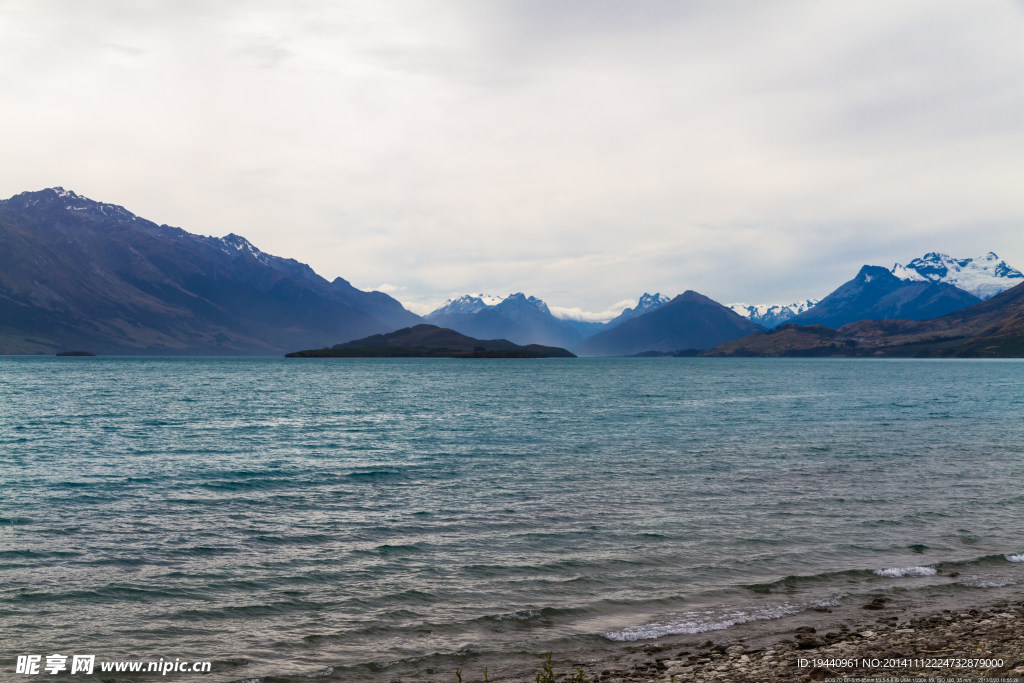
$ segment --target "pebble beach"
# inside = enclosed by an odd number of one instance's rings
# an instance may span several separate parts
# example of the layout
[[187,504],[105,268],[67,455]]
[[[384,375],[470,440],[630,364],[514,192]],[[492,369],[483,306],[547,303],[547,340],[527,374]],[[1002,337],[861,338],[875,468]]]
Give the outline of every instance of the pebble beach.
[[964,611],[944,610],[912,616],[888,605],[886,599],[875,599],[862,606],[862,617],[844,617],[840,623],[824,614],[818,627],[807,625],[794,626],[785,630],[730,638],[704,638],[634,647],[606,659],[555,669],[555,680],[576,680],[608,682],[661,682],[672,683],[712,681],[745,682],[838,681],[977,681],[1016,683],[1024,682],[1024,603],[1019,600],[1002,601]]

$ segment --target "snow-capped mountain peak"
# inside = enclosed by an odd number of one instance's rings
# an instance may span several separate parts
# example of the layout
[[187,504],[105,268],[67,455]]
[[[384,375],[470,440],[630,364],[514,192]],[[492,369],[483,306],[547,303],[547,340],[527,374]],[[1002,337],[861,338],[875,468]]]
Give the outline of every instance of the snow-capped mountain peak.
[[758,304],[734,303],[726,305],[732,311],[765,327],[771,328],[782,324],[799,314],[811,308],[818,303],[819,299],[807,299],[802,301],[786,304]]
[[238,251],[255,252],[260,251],[245,238],[234,233],[231,233],[222,238],[219,238],[222,243],[231,247]]
[[533,296],[528,297],[524,294],[520,292],[511,294],[497,305],[499,308],[510,309],[522,308],[528,306],[536,309],[545,314],[551,314],[545,302]]
[[614,327],[626,321],[656,309],[671,301],[671,297],[664,296],[660,293],[651,294],[646,292],[638,299],[636,306],[623,309],[620,314],[607,323],[608,327]]
[[221,238],[210,238],[218,244],[222,252],[229,254],[238,253],[250,255],[261,263],[268,264],[271,257],[267,254],[261,251],[245,238],[233,233],[231,233]]
[[634,314],[639,315],[655,309],[671,301],[671,297],[665,296],[658,292],[652,295],[646,292],[639,298],[637,305],[633,309]]
[[464,295],[455,299],[449,299],[444,305],[429,314],[431,315],[438,314],[461,313],[471,314],[487,308],[489,304],[485,302],[481,296]]
[[35,192],[24,192],[8,200],[17,205],[25,207],[49,206],[55,208],[62,207],[64,211],[73,212],[82,216],[94,216],[101,220],[113,219],[123,223],[137,221],[138,217],[121,206],[96,201],[59,186]]
[[894,276],[907,281],[930,281],[947,283],[983,299],[989,298],[1024,281],[1024,274],[1009,265],[992,251],[980,257],[958,259],[942,253],[931,252],[910,262],[906,266],[896,263],[891,270]]
[[504,300],[504,297],[488,294],[480,293],[475,296],[487,306],[494,306],[500,303]]
[[464,314],[472,314],[477,313],[485,309],[500,306],[506,309],[515,309],[527,306],[535,308],[543,313],[550,313],[545,302],[533,296],[527,297],[522,293],[514,293],[504,297],[480,293],[476,295],[467,294],[454,299],[450,299],[441,307],[431,312],[428,316],[459,313]]

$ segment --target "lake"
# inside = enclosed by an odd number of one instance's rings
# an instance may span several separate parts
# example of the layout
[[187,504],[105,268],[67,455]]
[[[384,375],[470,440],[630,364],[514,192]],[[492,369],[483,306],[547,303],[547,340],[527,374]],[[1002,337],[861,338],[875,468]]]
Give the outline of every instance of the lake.
[[1024,582],[1024,361],[813,359],[551,359],[537,360],[193,358],[2,358],[0,368],[0,669],[13,672],[17,654],[92,653],[99,660],[209,659],[214,672],[201,680],[388,680],[417,671],[453,679],[454,669],[512,666],[545,652],[580,653],[682,633],[710,633],[884,594],[914,603],[974,599]]

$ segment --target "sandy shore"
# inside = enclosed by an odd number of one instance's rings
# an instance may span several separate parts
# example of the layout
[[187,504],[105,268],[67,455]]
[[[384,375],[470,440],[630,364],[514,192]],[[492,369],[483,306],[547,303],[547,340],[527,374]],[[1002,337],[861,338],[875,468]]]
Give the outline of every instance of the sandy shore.
[[861,614],[849,613],[839,618],[826,615],[814,625],[792,625],[787,631],[770,633],[739,633],[717,639],[705,637],[632,647],[607,659],[555,667],[556,680],[578,680],[582,669],[582,680],[606,682],[627,681],[687,682],[692,681],[764,682],[885,680],[1004,681],[1024,683],[1024,604],[1019,600],[1003,601],[965,611],[948,610],[912,615],[879,597],[860,607]]

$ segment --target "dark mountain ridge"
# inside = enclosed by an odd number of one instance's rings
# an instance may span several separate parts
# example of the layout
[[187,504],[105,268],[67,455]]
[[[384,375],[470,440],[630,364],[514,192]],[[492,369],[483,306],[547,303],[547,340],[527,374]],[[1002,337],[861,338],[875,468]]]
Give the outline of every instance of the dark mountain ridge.
[[909,281],[901,279],[884,267],[865,265],[853,279],[843,284],[811,308],[791,318],[788,322],[803,325],[821,325],[836,328],[848,323],[863,320],[877,320],[895,318],[922,320],[937,317],[981,301],[978,297],[947,283],[927,280]]
[[96,202],[58,187],[0,200],[0,353],[49,353],[69,348],[88,348],[104,354],[277,354],[301,344],[316,345],[392,329],[421,320],[384,293],[360,291],[341,278],[330,283],[301,262],[265,254],[236,233],[220,238],[202,236],[140,218],[120,206]]
[[595,335],[573,348],[574,353],[584,356],[630,356],[652,351],[669,352],[687,349],[708,349],[724,342],[765,329],[707,297],[691,290],[687,290],[670,301],[636,317],[624,321],[612,328]]

